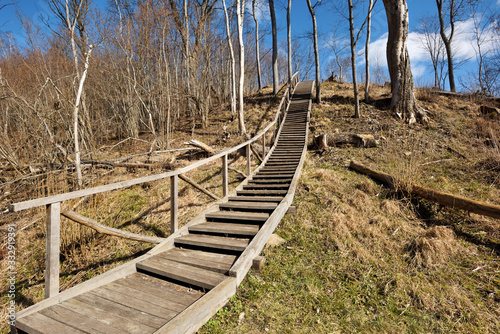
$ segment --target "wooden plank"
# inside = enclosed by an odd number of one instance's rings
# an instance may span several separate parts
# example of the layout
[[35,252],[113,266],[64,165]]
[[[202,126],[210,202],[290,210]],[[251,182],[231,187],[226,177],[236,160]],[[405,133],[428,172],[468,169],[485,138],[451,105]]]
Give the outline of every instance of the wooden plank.
[[186,235],[175,240],[176,244],[196,246],[203,247],[219,249],[224,250],[239,251],[243,251],[248,244],[250,239],[246,239],[223,237],[216,236],[194,235]]
[[204,261],[218,263],[226,265],[232,265],[236,259],[236,255],[231,255],[211,252],[195,250],[175,248],[171,250],[157,255],[167,258],[174,259],[172,258],[182,259],[183,257],[190,258],[196,258]]
[[[219,205],[219,209],[226,210],[241,210],[270,211],[274,210],[277,206],[278,205],[274,202],[258,202],[260,203],[252,202],[248,202],[240,201],[235,203],[233,202],[224,203]],[[277,180],[273,180],[271,181],[275,181]]]
[[243,189],[248,190],[270,189],[288,189],[289,185],[289,184],[284,183],[281,183],[277,184],[251,184],[243,186]]
[[257,174],[253,176],[253,180],[269,179],[286,178],[284,179],[292,178],[294,178],[293,177],[295,173],[285,173],[281,174],[277,173],[267,173],[269,174],[263,173],[257,173]]
[[241,201],[246,202],[273,202],[278,203],[282,201],[283,197],[284,196],[234,196],[228,198],[229,202],[237,202]]
[[91,294],[104,298],[109,300],[123,305],[161,318],[167,321],[174,317],[177,313],[170,310],[165,309],[154,304],[140,300],[134,299],[127,295],[123,295],[113,290],[108,289],[106,286],[92,290]]
[[157,331],[156,334],[191,334],[196,332],[204,324],[222,307],[229,301],[230,297],[236,293],[236,279],[232,278],[226,278],[223,282],[203,296],[200,300],[192,305],[171,321]]
[[42,301],[18,312],[17,313],[17,320],[36,312],[42,309],[59,303],[62,301],[69,299],[86,292],[90,291],[95,288],[106,284],[115,280],[136,272],[136,262],[139,262],[151,256],[150,254],[145,254],[124,264],[105,273],[91,279],[60,293],[56,296]]
[[173,261],[157,256],[155,256],[137,265],[139,269],[169,278],[205,289],[212,289],[224,280],[227,276],[211,271],[185,264]]
[[240,190],[242,191],[237,191],[237,195],[250,196],[263,196],[282,195],[286,195],[287,191],[288,190]]
[[247,224],[221,223],[215,222],[208,222],[204,223],[190,227],[190,232],[202,233],[211,234],[222,234],[226,235],[253,236],[257,233],[259,229],[259,225]]
[[[40,313],[59,322],[65,323],[69,327],[73,327],[85,332],[91,333],[114,334],[120,334],[124,332],[110,325],[109,319],[112,318],[105,312],[99,315],[93,312],[91,313],[93,317],[89,315],[85,315],[85,310],[78,305],[70,304],[67,301],[60,305],[55,305],[41,311]],[[117,320],[121,322],[128,320],[123,318]],[[153,327],[148,329],[150,333],[154,331]],[[135,332],[129,331],[129,333],[141,333],[136,330]],[[73,309],[78,309],[81,313],[73,311]],[[148,333],[143,330],[143,333]],[[129,319],[128,322],[132,322]]]
[[59,274],[60,266],[59,262],[60,250],[60,202],[56,203],[53,203],[47,206],[46,211],[46,223],[47,227],[46,238],[45,281],[45,299],[55,296],[59,293]]
[[76,333],[74,334],[86,333],[75,328],[71,327],[53,319],[39,313],[33,313],[21,319],[16,319],[16,327],[21,330],[27,333],[34,334],[42,334],[65,333]]
[[269,216],[269,213],[253,212],[247,212],[225,211],[217,211],[219,212],[210,213],[205,215],[207,220],[207,221],[220,220],[242,221],[257,222],[265,222]]
[[[219,255],[215,253],[198,251],[183,249],[177,249],[183,253],[179,253],[170,251],[156,255],[169,260],[186,264],[196,267],[216,272],[223,274],[227,274],[231,266],[234,261],[235,256],[233,256],[233,260],[229,262],[220,262],[220,259],[213,260],[213,258],[209,256],[201,256],[197,253],[205,253]],[[190,252],[184,252],[186,251],[192,251]]]
[[173,311],[172,314],[173,315],[183,310],[185,306],[179,303],[157,296],[162,291],[160,290],[152,294],[147,294],[143,291],[130,286],[130,284],[119,284],[123,280],[119,280],[106,285],[107,289],[114,291],[123,295],[129,296],[135,299],[144,301],[158,306],[167,310]]
[[69,300],[68,302],[72,303],[79,302],[88,306],[89,307],[93,307],[103,312],[120,318],[133,319],[138,324],[147,325],[147,327],[159,328],[165,324],[167,320],[136,309],[131,307],[126,306],[104,298],[91,293],[86,293]]
[[[200,298],[203,294],[202,292],[190,289],[185,287],[141,273],[136,273],[129,275],[125,280],[118,282],[121,284],[134,284],[135,288],[145,292],[162,291],[157,295],[175,301],[187,307]],[[160,253],[156,256],[163,256],[163,254],[174,253],[177,258],[181,257],[178,252],[174,252],[181,249],[173,248],[175,249]],[[227,262],[231,264],[234,262],[234,258]],[[186,249],[181,251],[187,251]],[[199,253],[205,253],[204,251]]]

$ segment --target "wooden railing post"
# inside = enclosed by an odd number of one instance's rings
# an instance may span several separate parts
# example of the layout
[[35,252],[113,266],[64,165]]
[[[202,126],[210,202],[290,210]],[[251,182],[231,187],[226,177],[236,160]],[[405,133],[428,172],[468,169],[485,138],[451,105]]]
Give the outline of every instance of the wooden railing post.
[[251,172],[251,150],[250,145],[249,143],[246,147],[246,151],[247,167],[247,175],[250,176]]
[[223,197],[229,196],[228,195],[228,160],[227,155],[224,155],[222,158],[222,179]]
[[171,213],[170,211],[171,217],[171,232],[172,234],[176,232],[178,228],[178,175],[174,175],[170,177],[171,182],[170,189],[171,195],[170,199]]
[[45,298],[53,297],[59,293],[59,273],[60,265],[59,261],[60,249],[60,202],[47,205],[46,210],[46,259],[45,282]]
[[262,159],[264,159],[266,155],[266,133],[264,133],[262,137],[263,138],[262,141]]

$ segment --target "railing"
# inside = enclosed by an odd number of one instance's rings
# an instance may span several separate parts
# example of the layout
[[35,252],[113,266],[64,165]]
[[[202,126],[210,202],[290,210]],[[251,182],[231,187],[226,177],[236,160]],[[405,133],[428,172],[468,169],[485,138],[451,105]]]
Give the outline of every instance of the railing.
[[291,95],[298,81],[298,72],[292,76],[291,84],[287,87],[281,100],[274,120],[256,135],[245,142],[210,157],[177,170],[110,184],[95,187],[47,197],[15,203],[8,206],[11,212],[17,212],[46,205],[46,260],[45,283],[45,298],[53,297],[59,293],[59,281],[60,233],[61,202],[114,190],[122,189],[131,186],[163,179],[170,178],[170,197],[171,234],[178,230],[178,182],[179,176],[222,157],[222,181],[223,197],[228,196],[228,155],[246,146],[247,176],[251,175],[251,145],[262,137],[262,158],[266,156],[266,139],[265,135],[274,125],[273,139],[282,123],[284,112],[290,101]]

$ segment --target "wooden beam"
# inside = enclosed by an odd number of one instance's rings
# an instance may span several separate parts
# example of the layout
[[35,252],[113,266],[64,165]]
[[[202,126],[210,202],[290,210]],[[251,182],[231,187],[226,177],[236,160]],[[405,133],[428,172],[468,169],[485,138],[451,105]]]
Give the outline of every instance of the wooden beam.
[[[456,208],[482,215],[500,219],[500,205],[491,204],[470,199],[457,195],[450,194],[419,186],[420,185],[411,184],[408,190],[405,191],[431,201],[436,202],[442,205]],[[390,175],[370,168],[355,161],[350,161],[350,168],[369,176],[381,182],[393,187],[399,181]]]
[[247,175],[251,175],[251,148],[250,150],[251,145],[250,144],[246,146],[246,150],[247,168]]
[[89,227],[93,229],[99,233],[118,237],[137,241],[158,244],[166,239],[163,238],[155,237],[151,236],[147,236],[129,232],[123,231],[122,230],[106,226],[97,222],[97,221],[91,219],[83,216],[73,211],[68,210],[61,213],[64,217],[83,225]]
[[185,175],[179,174],[179,178],[186,182],[205,194],[212,198],[216,200],[217,200],[221,199],[219,197],[208,190],[204,188],[193,180]]
[[252,264],[252,268],[256,271],[260,273],[262,270],[264,266],[266,259],[264,256],[256,256],[253,260]]
[[45,281],[45,298],[53,297],[59,293],[59,274],[60,266],[59,262],[60,248],[60,202],[48,205],[46,209],[46,217],[47,221],[46,230],[47,228],[46,237],[46,258]]
[[228,195],[228,159],[227,155],[224,155],[222,158],[222,181],[223,197],[227,197]]
[[170,206],[171,213],[170,211],[171,217],[171,232],[172,234],[176,232],[178,228],[178,175],[174,175],[169,179],[171,180],[170,191],[170,196],[171,194],[170,200],[171,208]]

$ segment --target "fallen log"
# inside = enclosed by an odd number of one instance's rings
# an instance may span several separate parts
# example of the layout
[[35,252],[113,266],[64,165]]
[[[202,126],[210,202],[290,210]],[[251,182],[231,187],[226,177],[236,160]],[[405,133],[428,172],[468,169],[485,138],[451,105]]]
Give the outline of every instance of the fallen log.
[[109,227],[101,224],[89,218],[83,216],[73,211],[67,210],[60,213],[67,218],[80,224],[84,225],[93,229],[99,233],[114,236],[137,241],[158,244],[165,240],[164,238],[154,237],[150,236],[146,236],[124,231],[114,228]]
[[324,133],[314,137],[313,142],[313,147],[320,149],[326,149],[331,146],[335,146],[339,147],[346,146],[350,146],[367,148],[376,147],[379,145],[378,140],[375,139],[373,135],[367,134],[336,133],[332,134],[324,134]]
[[[495,205],[470,199],[457,195],[442,192],[419,186],[420,185],[410,184],[408,188],[401,191],[403,191],[443,205],[490,217],[500,219],[500,205]],[[361,164],[361,163],[354,161],[350,161],[350,168],[392,187],[393,187],[399,182],[394,177],[386,173],[375,170]]]
[[194,139],[184,143],[186,145],[190,145],[198,148],[203,150],[211,155],[215,154],[216,151],[213,148],[202,142]]

